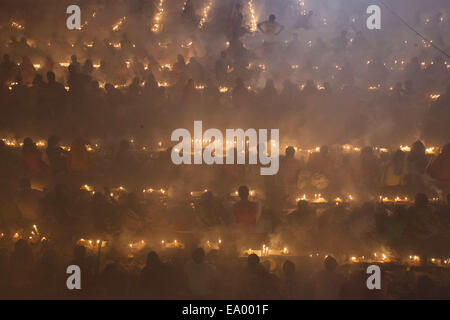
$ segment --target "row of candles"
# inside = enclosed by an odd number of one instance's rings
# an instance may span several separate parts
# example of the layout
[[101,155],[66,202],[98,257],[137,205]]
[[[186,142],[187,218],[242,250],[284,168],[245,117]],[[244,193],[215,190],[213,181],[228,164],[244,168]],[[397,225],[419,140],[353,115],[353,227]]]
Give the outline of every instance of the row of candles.
[[[317,147],[309,149],[305,149],[296,146],[280,144],[280,150],[281,152],[289,146],[293,147],[295,151],[308,154],[320,152],[320,147]],[[1,138],[7,147],[23,147],[23,142],[19,141],[15,138]],[[338,146],[342,151],[347,153],[352,152],[361,152],[361,147],[354,146],[349,144]],[[202,148],[203,148],[214,142],[212,139],[191,139],[191,144],[202,143]],[[438,154],[442,148],[436,146],[428,146],[425,150],[425,154]],[[100,149],[100,145],[96,143],[92,145],[86,144],[86,151],[92,152]],[[237,140],[227,140],[225,142],[227,149],[237,147]],[[35,143],[38,148],[43,148],[47,146],[47,141],[43,139],[38,139]],[[385,147],[373,147],[373,150],[380,153],[388,153],[392,151]],[[398,148],[404,152],[411,152],[411,147],[406,145],[400,145]],[[146,151],[155,151],[155,148],[150,148],[147,146],[142,146],[139,150]],[[156,151],[160,151],[163,146],[163,141],[158,141]],[[63,150],[70,151],[72,147],[65,145],[60,146]],[[134,144],[135,142],[133,138],[131,138],[129,143]],[[249,139],[245,141],[246,147],[249,143]],[[276,145],[274,141],[271,141],[272,145]],[[244,142],[240,143],[243,147]],[[223,141],[219,140],[219,144]]]
[[[233,89],[231,87],[223,86],[219,86],[218,89],[219,93],[224,94],[230,93]],[[436,101],[442,94],[435,92],[431,92],[428,96],[431,101]],[[377,91],[382,88],[381,84],[367,86],[369,91]],[[206,85],[201,83],[195,84],[195,89],[199,91],[205,91]],[[172,71],[172,64],[165,64],[160,67],[161,72],[165,70]],[[166,81],[158,81],[158,87],[170,87],[170,84]],[[113,86],[117,89],[122,89],[128,86],[128,84],[116,84]],[[258,67],[262,72],[265,72],[266,68],[265,64],[259,64]],[[70,64],[70,62],[61,62],[58,64],[62,67],[68,67]],[[325,88],[321,83],[316,85],[317,90],[324,90]],[[120,48],[122,44],[118,43],[109,43],[116,48]],[[125,61],[127,69],[130,69],[131,65],[131,60]],[[9,90],[13,89],[14,85],[17,85],[17,82],[13,82],[8,86]],[[180,46],[188,48],[192,45],[192,40],[186,45],[183,44]],[[42,66],[39,64],[34,64],[35,69],[39,70]],[[299,85],[299,89],[302,90],[306,87],[304,83]],[[255,91],[255,89],[251,86],[247,86],[248,91]],[[93,65],[94,68],[99,69],[101,65],[98,63]],[[106,82],[100,82],[99,85],[103,89],[106,83]],[[291,68],[294,69],[298,69],[300,65],[292,65]],[[336,65],[336,70],[343,70],[340,66]],[[70,90],[69,86],[65,86],[66,91]],[[394,90],[394,87],[389,87],[390,92]],[[248,69],[252,69],[252,64],[249,64]],[[446,63],[447,68],[450,68],[450,64]],[[148,65],[146,65],[144,70],[148,70]],[[146,84],[144,80],[141,84],[142,85]],[[318,70],[319,68],[313,67]],[[90,46],[93,44],[87,44]],[[367,62],[370,63],[370,60]]]
[[[259,70],[263,72],[267,71],[267,66],[263,63],[250,62],[246,67],[246,69],[251,70]],[[392,61],[394,66],[401,66],[401,70],[403,70],[403,66],[407,63],[404,59],[393,59]],[[178,45],[182,48],[190,48],[193,44],[193,40],[186,40]],[[434,61],[427,62],[427,61],[420,62],[420,68],[425,71],[429,66],[434,65]],[[112,42],[112,41],[107,44],[116,49],[121,49],[122,47],[121,42]],[[161,42],[161,41],[157,43],[159,47],[164,49],[168,49],[171,44],[170,42]],[[168,63],[160,65],[160,70],[165,69],[171,71],[172,69],[172,64]],[[59,62],[59,66],[67,68],[70,64],[70,61],[63,62]],[[94,42],[83,42],[84,46],[90,48],[94,47]],[[300,64],[291,64],[290,67],[294,70],[300,69]],[[338,64],[333,64],[334,68],[338,71],[342,71],[343,67]],[[445,68],[450,70],[450,64],[448,61],[444,61]],[[37,70],[41,68],[41,64],[33,64],[34,68]],[[319,66],[316,65],[311,68],[316,71],[320,70]],[[371,60],[367,60],[365,65],[369,65],[374,62]],[[98,63],[93,65],[94,68],[100,68],[100,64]],[[389,62],[383,62],[383,66],[388,66]],[[131,59],[127,59],[126,62],[131,63]],[[226,45],[227,47],[231,44],[226,41]],[[137,46],[134,44],[130,44],[135,48]],[[232,68],[227,72],[231,72],[233,70]],[[390,67],[391,71],[395,68]],[[33,42],[32,40],[28,40],[29,42]],[[74,47],[75,43],[71,46]],[[125,20],[125,17],[121,18]],[[312,41],[308,41],[309,44]]]
[[[279,248],[271,248],[263,244],[262,248],[258,249],[252,249],[250,248],[242,251],[241,256],[247,256],[253,254],[263,257],[264,256],[284,256],[292,254],[287,247]],[[352,263],[369,262],[377,262],[384,263],[391,262],[393,258],[387,254],[382,252],[376,252],[371,256],[351,256],[348,261]],[[97,239],[98,240],[80,238],[76,243],[87,248],[89,251],[99,251],[107,246],[108,241]],[[30,235],[23,237],[17,231],[11,238],[15,240],[25,239],[33,243],[46,242],[47,238],[41,235],[36,225],[33,225]],[[139,240],[141,241],[129,242],[128,247],[129,252],[128,256],[132,257],[147,246],[146,240]],[[170,242],[161,239],[160,245],[162,249],[184,249],[185,245],[176,239]],[[208,250],[219,250],[223,244],[221,238],[216,241],[205,240],[203,247]],[[429,258],[430,262],[437,265],[450,265],[450,258]],[[409,255],[408,259],[406,259],[406,264],[418,264],[421,262],[421,258],[417,255]],[[319,253],[309,254],[309,258],[320,257]],[[5,234],[0,232],[0,239],[6,239]]]
[[[310,197],[305,194],[301,196],[296,197],[296,202],[300,201],[304,201],[316,204],[333,202],[337,205],[346,202],[351,202],[355,200],[353,195],[349,194],[344,197],[337,197],[331,200],[324,198],[322,194],[317,193]],[[397,196],[391,197],[380,195],[378,198],[379,202],[386,203],[411,203],[413,199],[411,199],[406,196]],[[142,189],[142,194],[149,195],[168,196],[167,190],[160,188],[146,188]],[[110,196],[114,197],[122,193],[127,191],[126,187],[120,186],[118,187],[110,188]],[[190,196],[194,198],[199,198],[204,194],[208,192],[208,189],[202,189],[204,190],[192,191],[190,192]],[[95,187],[85,184],[80,187],[80,190],[83,190],[92,194],[96,194],[94,188]],[[228,195],[232,197],[239,197],[239,192],[236,190]],[[249,196],[254,197],[257,195],[256,190],[249,190]],[[441,200],[438,196],[431,198],[431,202],[437,202]]]
[[[261,257],[268,256],[283,256],[292,255],[291,251],[286,247],[280,248],[271,248],[263,244],[262,248],[258,249],[246,249],[241,251],[241,256],[248,256],[252,254],[255,254]],[[347,260],[351,263],[371,262],[386,263],[390,262],[396,258],[382,252],[376,252],[368,256],[352,256]],[[98,250],[100,246],[105,247],[108,241],[98,240],[91,240],[79,239],[76,244],[85,246],[89,250]],[[146,240],[135,241],[128,244],[128,256],[132,257],[147,246]],[[162,249],[184,249],[185,247],[183,243],[177,240],[170,242],[163,240],[162,239],[160,245]],[[221,238],[216,241],[212,241],[208,240],[204,242],[203,247],[208,250],[219,250],[223,244]],[[450,258],[429,258],[430,262],[437,265],[450,265]],[[409,255],[405,262],[408,264],[420,264],[421,260],[418,255]],[[311,258],[323,256],[318,253],[312,253],[308,255]],[[325,259],[328,255],[324,255]]]
[[[373,262],[386,263],[396,259],[384,253],[374,253],[373,256],[351,256],[348,261],[352,263],[369,262]],[[433,258],[428,258],[428,262],[431,262],[432,264],[444,266],[450,266],[450,258],[437,258],[431,257]],[[421,263],[421,259],[419,255],[412,254],[402,260],[407,264],[412,265],[418,265]]]
[[[167,190],[160,188],[142,188],[142,193],[146,195],[151,195],[168,196]],[[122,193],[127,191],[126,187],[121,186],[115,187],[110,189],[110,197],[114,197]],[[83,184],[79,189],[90,193],[95,195],[95,191],[93,186],[87,184]],[[197,191],[191,191],[190,196],[194,198],[199,197],[208,192],[208,189]],[[239,193],[237,190],[229,194],[232,197],[239,197]],[[256,190],[249,190],[249,196],[252,197],[256,196]]]
[[290,255],[290,252],[287,247],[283,247],[282,249],[276,249],[270,248],[264,244],[263,245],[261,249],[253,249],[243,250],[241,255],[243,256],[247,256],[253,254],[255,254],[261,257],[266,256],[281,256]]

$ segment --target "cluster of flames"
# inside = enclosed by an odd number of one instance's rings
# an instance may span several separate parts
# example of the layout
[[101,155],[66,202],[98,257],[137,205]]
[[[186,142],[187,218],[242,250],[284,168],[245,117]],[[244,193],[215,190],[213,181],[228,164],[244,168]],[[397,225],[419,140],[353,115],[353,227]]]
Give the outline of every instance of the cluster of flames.
[[406,197],[395,196],[394,198],[385,197],[380,195],[379,198],[380,202],[387,203],[408,203],[412,201]]
[[[37,226],[33,225],[30,232],[29,233],[18,231],[13,234],[11,238],[11,239],[16,240],[22,239],[26,240],[31,243],[43,243],[47,241],[48,239],[40,233]],[[8,239],[8,238],[4,233],[0,233],[0,239]]]
[[15,21],[11,21],[11,22],[10,26],[15,29],[20,30],[24,30],[25,28],[24,26],[19,23]]
[[76,241],[77,245],[83,246],[89,250],[94,251],[94,250],[98,250],[101,248],[106,247],[107,243],[107,241],[98,239],[96,240],[80,238],[77,242]]
[[282,256],[289,255],[291,254],[287,247],[283,247],[281,250],[280,248],[274,249],[270,249],[268,245],[267,247],[264,243],[261,249],[251,249],[251,248],[243,250],[241,254],[243,256],[248,256],[252,254],[255,254],[261,257],[266,256]]
[[306,15],[307,13],[305,7],[305,5],[304,0],[298,0],[297,3],[298,1],[298,5],[301,11],[301,13],[300,11],[301,15]]
[[256,32],[257,30],[257,20],[253,0],[249,0],[248,5],[249,14],[250,18],[250,32]]
[[353,263],[366,262],[373,262],[386,263],[391,262],[391,258],[388,254],[375,252],[372,256],[351,256],[349,260],[349,262]]
[[[18,140],[14,138],[3,138],[1,139],[5,144],[6,146],[11,147],[21,147],[23,146],[23,142],[16,141]],[[48,141],[41,139],[35,142],[36,146],[41,148],[46,147]]]
[[151,28],[152,32],[157,33],[161,31],[162,29],[162,25],[161,21],[163,17],[164,13],[164,1],[166,0],[159,0],[159,2],[157,6],[157,11],[154,17],[152,26]]
[[209,14],[213,4],[213,0],[208,0],[206,4],[202,10],[202,14],[201,18],[199,22],[199,27],[200,29],[203,28],[208,19]]
[[167,249],[183,249],[185,247],[183,243],[177,240],[173,240],[172,242],[167,242],[164,240],[162,240],[161,243],[162,248]]
[[[23,146],[23,142],[21,142],[14,138],[3,138],[1,139],[5,144],[6,146],[14,148],[22,147]],[[87,152],[93,152],[97,149],[100,148],[99,144],[89,145],[91,144],[86,144],[85,147]],[[45,148],[47,145],[47,141],[43,139],[40,139],[36,141],[35,142],[36,147],[41,148]],[[70,151],[72,147],[65,145],[60,145],[59,147],[64,150],[66,151]]]
[[149,188],[145,188],[144,190],[143,188],[143,193],[146,194],[152,194],[167,195],[167,191],[162,188],[158,189]]
[[[319,193],[320,194],[314,194],[314,197],[312,198],[308,198],[304,193],[302,197],[298,197],[296,198],[296,202],[301,201],[305,201],[307,202],[320,204],[321,203],[326,203],[330,202],[326,199]],[[340,197],[335,198],[334,201],[337,204],[344,203],[342,202],[349,201],[353,201],[354,199],[352,195],[349,195],[344,199]]]
[[118,31],[123,24],[126,20],[126,17],[125,16],[121,18],[117,23],[112,26],[112,30],[114,31]]

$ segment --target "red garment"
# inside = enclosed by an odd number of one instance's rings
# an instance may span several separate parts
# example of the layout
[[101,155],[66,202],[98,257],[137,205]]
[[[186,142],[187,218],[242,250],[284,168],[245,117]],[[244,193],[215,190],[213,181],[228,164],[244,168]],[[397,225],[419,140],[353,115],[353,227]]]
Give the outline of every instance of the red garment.
[[37,173],[41,172],[44,168],[44,162],[42,161],[40,152],[37,150],[33,150],[35,151],[23,151],[23,155],[25,163],[29,171],[33,173]]
[[431,177],[439,181],[444,181],[442,182],[450,181],[450,154],[440,154],[431,164],[428,169],[428,172]]
[[258,208],[256,203],[248,201],[243,201],[241,200],[233,206],[233,212],[237,225],[241,228],[248,231],[252,230],[256,225],[256,221],[258,212]]

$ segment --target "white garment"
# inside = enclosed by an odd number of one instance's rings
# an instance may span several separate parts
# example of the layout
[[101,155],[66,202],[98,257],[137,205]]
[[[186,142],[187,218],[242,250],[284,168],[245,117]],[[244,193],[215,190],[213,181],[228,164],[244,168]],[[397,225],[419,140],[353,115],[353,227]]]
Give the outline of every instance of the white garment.
[[264,35],[264,41],[267,42],[274,42],[275,40],[276,34],[283,28],[280,24],[275,21],[273,22],[269,21],[265,21],[260,24],[260,26]]

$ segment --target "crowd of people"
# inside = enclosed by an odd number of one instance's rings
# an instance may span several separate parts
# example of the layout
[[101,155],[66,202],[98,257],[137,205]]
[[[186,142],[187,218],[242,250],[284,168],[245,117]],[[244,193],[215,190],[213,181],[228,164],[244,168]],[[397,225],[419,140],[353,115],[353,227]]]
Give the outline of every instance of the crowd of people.
[[[64,2],[51,7],[44,1],[3,1],[0,5],[0,113],[0,233],[0,297],[13,298],[290,299],[450,299],[450,231],[450,60],[434,47],[449,50],[447,13],[444,5],[429,9],[416,0],[407,11],[415,28],[426,30],[434,45],[400,28],[394,17],[383,16],[383,30],[367,31],[358,0],[342,6],[324,0],[322,5],[295,1],[263,1],[258,5],[240,1],[147,1],[92,1],[82,6],[82,29],[70,31],[65,27]],[[174,129],[189,127],[199,118],[214,128],[280,128],[280,170],[276,176],[261,176],[255,165],[179,166],[172,164],[170,134]],[[383,265],[382,291],[367,291],[365,267],[369,262]],[[82,291],[66,289],[66,267],[74,263],[82,268]]]

